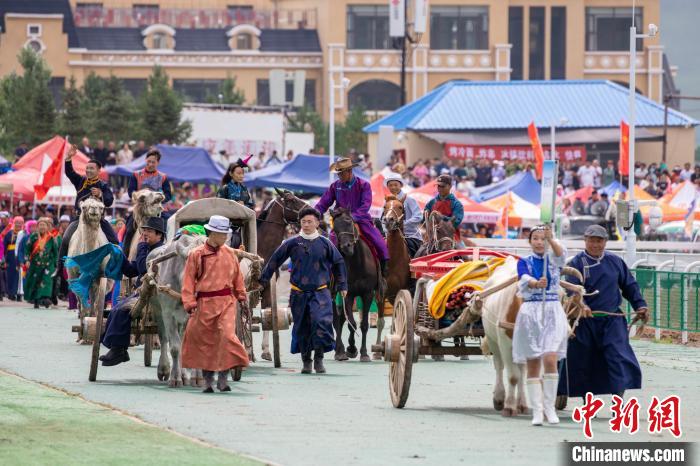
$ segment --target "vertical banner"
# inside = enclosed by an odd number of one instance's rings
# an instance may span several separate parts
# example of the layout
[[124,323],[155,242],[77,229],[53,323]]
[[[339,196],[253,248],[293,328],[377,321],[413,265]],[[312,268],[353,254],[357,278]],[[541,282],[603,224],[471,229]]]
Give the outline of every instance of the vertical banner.
[[395,139],[394,132],[394,127],[389,125],[382,125],[379,127],[376,160],[372,162],[375,167],[384,167],[390,160],[393,152]]
[[414,32],[420,34],[425,33],[427,28],[428,6],[428,0],[414,0]]
[[403,38],[405,35],[405,0],[389,0],[389,29],[390,37],[399,37]]
[[618,169],[620,174],[624,176],[629,176],[629,125],[623,121],[622,121],[620,125],[620,138],[619,151],[620,153]]
[[536,163],[536,169],[537,177],[540,178],[542,177],[542,164],[544,160],[544,152],[541,143],[539,139],[537,127],[535,125],[534,120],[528,127],[528,133],[531,144],[533,151]]
[[269,71],[269,105],[274,106],[286,106],[286,72],[282,69],[274,69]]
[[541,212],[540,220],[543,224],[548,224],[554,221],[554,208],[556,197],[556,191],[558,172],[557,161],[553,160],[543,160],[542,177],[541,200],[540,208]]

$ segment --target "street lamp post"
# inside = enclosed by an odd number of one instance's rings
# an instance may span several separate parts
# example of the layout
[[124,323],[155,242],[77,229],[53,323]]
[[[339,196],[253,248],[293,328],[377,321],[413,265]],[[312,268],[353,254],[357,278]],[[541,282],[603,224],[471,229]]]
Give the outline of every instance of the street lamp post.
[[637,209],[637,206],[634,194],[635,178],[634,174],[635,166],[635,156],[636,92],[636,39],[650,38],[656,36],[658,32],[658,27],[654,24],[649,24],[647,34],[638,34],[634,22],[634,14],[630,31],[630,56],[629,60],[630,64],[629,87],[629,149],[628,172],[628,200],[630,208],[629,211],[632,217],[632,226],[627,233],[626,240],[626,250],[625,258],[629,266],[636,261],[636,234],[634,230],[633,219]]
[[339,89],[344,90],[348,88],[350,84],[350,80],[347,78],[343,78],[340,84],[336,85],[331,73],[329,71],[329,176],[331,184],[334,180],[333,174],[330,170],[331,165],[334,163],[335,155],[335,91]]

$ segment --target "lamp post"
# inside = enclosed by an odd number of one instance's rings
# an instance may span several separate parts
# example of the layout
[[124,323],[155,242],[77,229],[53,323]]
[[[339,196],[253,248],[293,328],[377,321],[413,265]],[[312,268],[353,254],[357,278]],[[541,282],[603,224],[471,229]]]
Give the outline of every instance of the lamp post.
[[558,160],[556,153],[556,142],[555,144],[556,128],[558,127],[565,126],[570,121],[565,117],[561,117],[558,122],[552,124],[550,128],[550,160]]
[[329,73],[329,176],[331,184],[334,180],[333,174],[330,170],[331,165],[334,163],[335,155],[335,90],[344,90],[348,88],[350,84],[350,80],[347,78],[343,78],[340,84],[336,85],[330,71]]
[[658,33],[658,27],[654,24],[648,24],[648,34],[638,34],[634,22],[634,13],[630,30],[630,56],[629,60],[630,64],[629,87],[629,149],[628,172],[628,197],[629,209],[632,219],[632,226],[627,233],[626,240],[625,258],[629,266],[636,261],[636,234],[634,230],[634,215],[637,209],[637,204],[634,196],[635,176],[634,178],[635,156],[635,145],[636,103],[636,40],[655,37]]

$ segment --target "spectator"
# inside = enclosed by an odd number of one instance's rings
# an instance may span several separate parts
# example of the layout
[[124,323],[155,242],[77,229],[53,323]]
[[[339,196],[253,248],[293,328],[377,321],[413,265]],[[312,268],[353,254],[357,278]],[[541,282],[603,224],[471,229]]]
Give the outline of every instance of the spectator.
[[116,161],[118,165],[125,165],[129,163],[133,160],[133,153],[131,150],[128,142],[124,142],[122,149],[119,150],[117,154]]
[[586,206],[583,201],[583,199],[581,196],[577,196],[574,202],[573,207],[573,213],[576,215],[585,215],[586,213]]
[[699,178],[700,180],[700,165],[695,165],[694,171],[692,175],[691,173],[690,180],[691,182],[696,183]]
[[489,185],[492,181],[492,173],[491,168],[487,160],[482,159],[476,169],[475,185],[477,188]]
[[15,150],[14,153],[15,157],[15,161],[19,161],[28,151],[28,147],[27,143],[23,141],[20,144]]
[[100,162],[101,166],[105,166],[108,158],[108,151],[104,144],[104,140],[100,139],[97,142],[97,146],[93,152],[93,157]]
[[496,183],[505,179],[506,175],[503,161],[495,161],[492,168],[491,175],[492,179],[492,183]]
[[117,153],[116,144],[113,140],[108,142],[107,151],[107,157],[106,164],[109,165],[115,165],[117,161]]
[[581,187],[593,187],[595,183],[595,177],[597,173],[596,168],[592,166],[590,161],[586,160],[585,165],[579,168],[577,174]]
[[436,157],[433,160],[432,169],[431,173],[433,177],[437,177],[443,174],[443,170],[447,169],[449,175],[449,166],[443,162],[440,158]]
[[412,171],[412,175],[419,180],[421,185],[426,184],[429,180],[430,171],[425,164],[422,159],[419,159],[415,165]]
[[454,177],[458,179],[466,178],[467,176],[467,172],[465,168],[465,162],[463,161],[456,161],[454,164],[454,168],[453,173]]
[[83,137],[81,143],[81,144],[78,148],[80,152],[87,156],[88,158],[92,158],[93,156],[93,149],[91,148],[89,139],[87,137]]
[[139,140],[133,153],[133,157],[136,158],[140,157],[145,154],[148,150],[148,148],[147,148],[144,140]]
[[[285,161],[291,161],[294,157],[294,153],[291,149],[287,152]],[[311,151],[310,153],[312,153]]]
[[565,197],[562,201],[561,212],[563,215],[568,216],[572,213],[573,205],[570,199]]
[[282,163],[282,161],[278,155],[276,150],[273,150],[272,153],[269,158],[265,161],[264,166],[265,167],[271,166],[278,165]]
[[601,188],[602,170],[602,169],[599,162],[597,159],[593,160],[592,165],[595,170],[594,175],[594,182],[593,186],[596,188]]
[[664,171],[659,178],[657,185],[657,192],[656,194],[659,198],[663,196],[666,192],[670,190],[670,180],[669,176],[668,171]]
[[614,164],[614,160],[608,160],[606,167],[602,173],[602,185],[607,186],[616,180],[618,176]]
[[647,169],[646,164],[642,163],[636,163],[635,166],[634,177],[635,175],[635,182],[636,184],[640,184],[645,178],[647,174]]

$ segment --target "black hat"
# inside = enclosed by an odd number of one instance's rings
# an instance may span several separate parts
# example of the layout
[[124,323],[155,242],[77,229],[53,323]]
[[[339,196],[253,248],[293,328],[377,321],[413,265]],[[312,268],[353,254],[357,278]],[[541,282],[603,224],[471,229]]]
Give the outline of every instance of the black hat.
[[320,212],[316,209],[312,207],[308,206],[303,208],[299,211],[298,218],[300,222],[302,218],[309,215],[313,215],[314,216],[320,221],[322,220],[322,216]]
[[243,160],[244,159],[238,158],[238,159],[235,163],[235,165],[239,166],[244,169],[249,168],[248,161],[254,156],[251,154]]
[[163,234],[164,236],[166,233],[167,226],[164,218],[158,217],[150,217],[146,220],[146,224],[141,228],[146,228],[154,230]]

